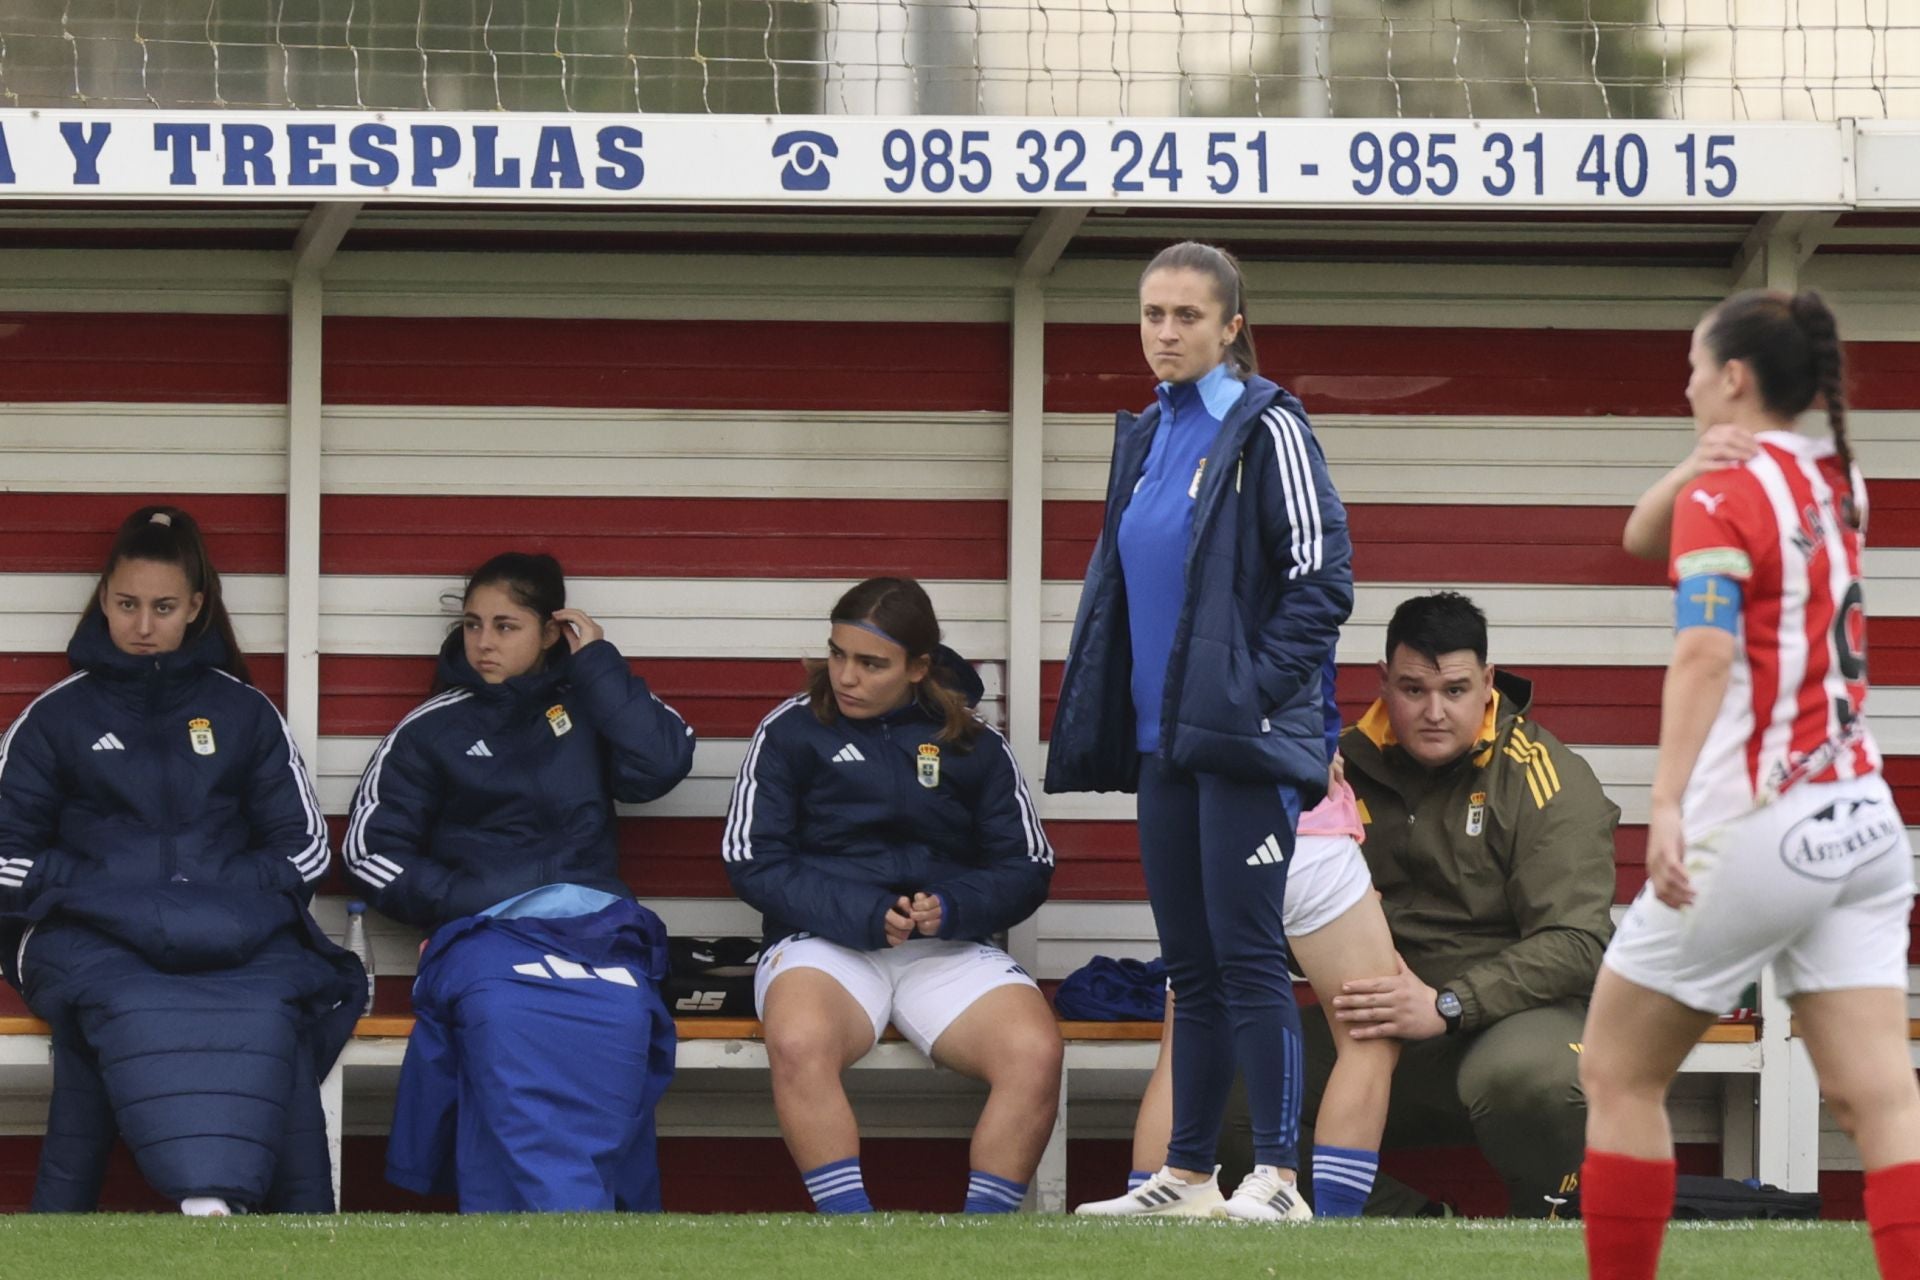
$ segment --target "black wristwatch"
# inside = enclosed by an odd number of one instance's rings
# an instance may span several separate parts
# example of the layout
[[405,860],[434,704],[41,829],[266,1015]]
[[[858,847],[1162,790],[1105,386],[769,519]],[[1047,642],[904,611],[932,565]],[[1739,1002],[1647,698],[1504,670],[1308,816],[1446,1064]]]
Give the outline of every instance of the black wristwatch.
[[1435,1006],[1436,1011],[1444,1021],[1446,1034],[1451,1035],[1458,1033],[1462,1026],[1463,1007],[1458,995],[1451,989],[1440,989],[1436,995]]

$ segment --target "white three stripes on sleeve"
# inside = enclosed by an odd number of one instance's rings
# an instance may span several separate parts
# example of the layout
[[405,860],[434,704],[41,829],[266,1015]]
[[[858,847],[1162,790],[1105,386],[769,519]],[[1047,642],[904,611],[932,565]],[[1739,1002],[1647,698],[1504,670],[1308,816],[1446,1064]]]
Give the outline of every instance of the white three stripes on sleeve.
[[1322,566],[1324,553],[1322,518],[1304,428],[1290,412],[1276,405],[1261,418],[1273,439],[1284,501],[1290,524],[1290,555],[1293,563],[1286,576],[1293,579]]
[[752,860],[751,836],[753,809],[758,794],[758,782],[755,770],[768,728],[780,716],[808,703],[807,695],[801,695],[790,699],[776,708],[762,720],[751,739],[731,794],[723,835],[723,860],[729,862],[743,862]]
[[[17,734],[39,704],[59,690],[86,677],[88,672],[82,671],[73,673],[50,687],[30,702],[0,739],[0,788],[4,787],[4,776],[9,754]],[[0,888],[22,888],[27,875],[34,865],[36,859],[28,858],[0,859]]]
[[308,844],[288,858],[305,882],[317,881],[324,873],[330,861],[325,820],[312,782],[287,723],[264,693],[224,671],[219,674],[259,695],[280,727],[288,752],[288,766],[294,777],[306,820]]
[[1053,866],[1054,854],[1038,818],[1024,775],[1007,739],[996,731],[989,728],[982,731],[991,734],[999,741],[1006,754],[1013,773],[1016,801],[1026,836],[1028,857],[1033,861]]
[[401,731],[418,717],[468,699],[472,696],[469,690],[450,690],[423,703],[403,718],[377,748],[359,787],[343,845],[343,853],[350,872],[364,881],[378,887],[390,885],[405,869],[388,858],[368,852],[365,842],[365,828],[380,804],[379,789],[381,771]]

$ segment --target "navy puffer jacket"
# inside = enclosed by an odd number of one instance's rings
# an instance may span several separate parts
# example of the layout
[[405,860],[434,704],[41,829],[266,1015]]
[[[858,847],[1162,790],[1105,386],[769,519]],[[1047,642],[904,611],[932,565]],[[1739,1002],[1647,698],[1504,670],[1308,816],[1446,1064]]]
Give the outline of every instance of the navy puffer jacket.
[[376,749],[359,784],[343,851],[349,868],[379,911],[428,930],[542,885],[567,882],[631,898],[618,869],[614,802],[643,803],[664,796],[690,772],[695,744],[693,730],[637,677],[611,642],[598,640],[540,670],[492,686],[466,660],[463,637],[455,631],[442,648],[438,671],[445,690],[410,712]]
[[[1208,464],[1197,495],[1186,565],[1186,592],[1168,664],[1160,754],[1181,768],[1251,781],[1273,781],[1297,788],[1307,808],[1325,794],[1329,763],[1323,678],[1354,597],[1345,511],[1298,399],[1272,382],[1254,375],[1219,430],[1207,454],[1235,465]],[[1102,532],[1087,569],[1050,742],[1045,784],[1047,792],[1136,790],[1139,765],[1130,681],[1132,657],[1126,592],[1115,536],[1147,458],[1161,414],[1157,404],[1139,415],[1119,414]]]
[[30,704],[0,741],[0,912],[22,912],[51,888],[201,882],[291,892],[304,903],[329,862],[326,828],[306,770],[283,718],[264,694],[219,669],[228,657],[224,643],[212,629],[171,654],[131,655],[113,646],[104,617],[94,610],[78,628],[67,653],[74,672]]
[[[738,896],[764,914],[764,939],[770,943],[804,930],[860,951],[885,948],[884,916],[902,894],[936,893],[944,902],[940,938],[982,940],[1027,918],[1046,900],[1054,854],[1041,828],[1029,791],[1004,737],[983,725],[969,750],[939,739],[941,726],[914,702],[883,716],[859,720],[837,714],[823,725],[803,695],[780,705],[757,727],[734,787],[722,845],[727,872]],[[956,654],[942,646],[938,658],[951,683],[976,702],[982,690],[978,677]]]

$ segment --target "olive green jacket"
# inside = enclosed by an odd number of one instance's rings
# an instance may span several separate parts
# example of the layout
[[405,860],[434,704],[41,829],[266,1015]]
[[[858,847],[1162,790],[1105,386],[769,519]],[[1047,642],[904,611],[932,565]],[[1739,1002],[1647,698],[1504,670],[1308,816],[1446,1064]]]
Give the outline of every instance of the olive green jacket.
[[1365,855],[1396,945],[1410,968],[1429,986],[1454,990],[1462,1002],[1462,1030],[1477,1030],[1519,1011],[1590,994],[1612,927],[1610,909],[1615,893],[1614,830],[1620,814],[1585,761],[1528,718],[1532,682],[1497,670],[1493,698],[1475,747],[1451,765],[1428,770],[1398,747],[1380,701],[1341,737],[1341,749],[1366,829]]

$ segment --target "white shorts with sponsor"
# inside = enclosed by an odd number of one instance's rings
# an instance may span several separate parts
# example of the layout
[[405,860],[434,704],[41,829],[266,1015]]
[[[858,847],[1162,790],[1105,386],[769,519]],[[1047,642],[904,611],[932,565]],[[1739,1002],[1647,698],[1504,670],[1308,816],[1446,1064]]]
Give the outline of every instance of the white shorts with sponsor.
[[1349,836],[1325,836],[1303,835],[1296,837],[1294,856],[1287,872],[1283,918],[1286,935],[1291,938],[1312,934],[1337,919],[1373,890],[1370,875],[1359,843]]
[[782,974],[800,968],[819,970],[835,980],[868,1014],[877,1040],[890,1020],[918,1050],[927,1054],[943,1032],[974,1002],[995,988],[1010,985],[1038,985],[1004,950],[982,943],[919,938],[881,951],[859,951],[803,932],[780,941],[763,954],[755,973],[755,1011],[764,1016],[766,994],[773,981]]
[[1686,862],[1697,895],[1693,906],[1677,911],[1658,902],[1647,885],[1633,903],[1606,953],[1606,964],[1624,977],[1700,1011],[1718,1013],[1733,1006],[1742,990],[1770,961],[1781,995],[1859,988],[1907,988],[1909,920],[1914,892],[1912,856],[1905,828],[1884,779],[1876,776],[1825,784],[1801,784],[1773,803],[1690,840]]

